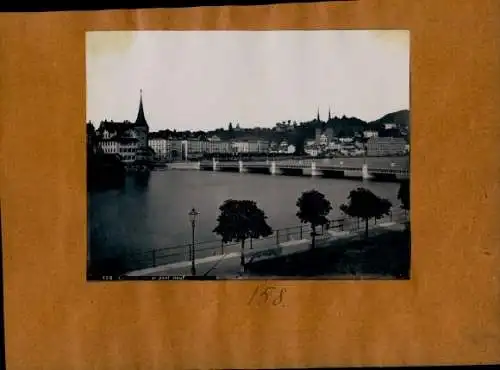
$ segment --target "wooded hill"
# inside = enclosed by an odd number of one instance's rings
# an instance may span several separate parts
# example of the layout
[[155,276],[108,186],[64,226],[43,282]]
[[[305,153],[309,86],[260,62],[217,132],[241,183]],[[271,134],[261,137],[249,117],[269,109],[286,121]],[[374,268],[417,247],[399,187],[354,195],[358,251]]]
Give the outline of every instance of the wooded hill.
[[[367,122],[355,117],[334,117],[327,121],[323,121],[313,120],[299,123],[288,121],[278,122],[274,128],[234,128],[232,123],[227,129],[222,128],[206,132],[202,131],[190,131],[162,130],[154,133],[150,133],[150,137],[174,138],[180,139],[197,138],[204,140],[214,135],[218,136],[221,140],[242,139],[256,139],[279,142],[285,140],[291,143],[308,139],[313,139],[315,136],[316,129],[326,130],[327,128],[331,128],[335,137],[342,137],[353,136],[361,133],[366,130],[373,130],[379,132],[379,136],[399,136],[401,131],[409,131],[409,110],[402,110],[389,113],[374,121]],[[384,125],[388,123],[392,123],[397,125],[397,130],[392,130],[389,132],[385,132]]]

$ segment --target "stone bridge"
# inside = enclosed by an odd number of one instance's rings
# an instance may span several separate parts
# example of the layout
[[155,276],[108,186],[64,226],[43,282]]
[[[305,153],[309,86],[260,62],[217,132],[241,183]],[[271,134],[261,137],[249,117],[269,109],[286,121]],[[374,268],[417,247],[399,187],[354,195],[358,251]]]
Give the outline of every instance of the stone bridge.
[[270,160],[255,162],[233,161],[225,162],[216,160],[199,162],[197,168],[201,170],[234,172],[247,173],[258,173],[276,175],[305,176],[319,176],[337,178],[357,178],[378,180],[397,181],[404,180],[409,178],[409,161],[408,157],[386,157],[382,158],[372,157],[360,157],[354,158],[345,157],[347,158],[323,159],[286,160],[278,161]]

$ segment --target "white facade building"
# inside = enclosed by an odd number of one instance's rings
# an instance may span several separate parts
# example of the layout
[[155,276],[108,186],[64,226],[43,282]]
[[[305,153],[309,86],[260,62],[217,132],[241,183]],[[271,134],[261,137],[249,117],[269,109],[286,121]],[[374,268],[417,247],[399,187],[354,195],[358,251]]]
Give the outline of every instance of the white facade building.
[[319,153],[318,149],[314,147],[308,147],[304,149],[304,152],[310,156],[317,157]]
[[165,159],[170,157],[171,147],[171,142],[168,140],[164,138],[152,138],[150,139],[149,140],[149,146],[154,150],[156,159],[161,159],[159,160]]
[[231,151],[231,146],[230,142],[224,141],[219,141],[221,140],[217,141],[212,141],[208,142],[207,148],[207,152],[212,154],[217,153],[230,153]]
[[249,143],[244,141],[234,141],[236,142],[232,142],[231,146],[234,151],[238,153],[248,153],[249,151]]
[[244,140],[242,141],[234,141],[231,143],[231,147],[235,152],[240,153],[258,153],[267,152],[268,148],[269,148],[269,144],[263,141],[257,140]]
[[329,144],[328,143],[329,140],[326,134],[321,134],[319,142],[319,145],[325,147]]
[[363,132],[363,137],[365,138],[378,137],[378,132],[376,131],[371,130],[367,130]]
[[405,153],[405,149],[407,144],[405,140],[401,138],[383,137],[381,138],[370,138],[367,143],[367,155],[372,156],[400,155]]
[[102,139],[99,144],[101,148],[105,154],[112,154],[119,155],[122,162],[127,163],[133,163],[136,159],[136,153],[139,147],[138,140],[134,139],[125,140],[121,138],[111,138],[109,139]]
[[100,146],[105,154],[118,154],[124,163],[131,163],[143,156],[148,147],[148,141],[149,127],[146,120],[143,107],[142,94],[141,90],[139,106],[137,117],[135,122],[123,121],[125,122],[102,121],[96,132]]
[[354,140],[354,138],[350,137],[342,137],[337,139],[342,143],[352,143]]
[[341,148],[341,144],[339,143],[334,142],[330,142],[328,146],[328,149],[333,150],[340,150]]

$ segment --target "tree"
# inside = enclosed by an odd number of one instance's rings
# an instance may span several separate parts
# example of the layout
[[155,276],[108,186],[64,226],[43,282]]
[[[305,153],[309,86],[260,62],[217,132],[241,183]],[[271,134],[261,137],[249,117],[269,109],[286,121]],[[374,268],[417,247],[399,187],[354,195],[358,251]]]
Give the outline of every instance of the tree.
[[403,208],[406,212],[409,211],[410,207],[410,193],[409,180],[403,180],[405,181],[401,182],[397,197],[401,202],[401,208]]
[[270,236],[273,232],[272,228],[267,223],[267,217],[264,212],[257,206],[256,202],[248,200],[236,200],[228,199],[219,207],[220,213],[217,219],[218,225],[214,228],[213,232],[221,236],[223,244],[232,241],[241,242],[241,265],[244,269],[245,264],[244,251],[245,241],[250,238],[256,238]]
[[231,131],[229,132],[233,131],[233,126],[231,122],[230,122],[228,127],[228,131]]
[[302,193],[296,204],[299,210],[296,214],[302,223],[310,223],[312,231],[311,235],[312,237],[312,249],[315,245],[316,227],[318,226],[327,224],[328,220],[326,217],[332,209],[332,206],[329,200],[327,200],[323,194],[315,190],[311,190]]
[[97,153],[99,149],[98,145],[98,141],[97,134],[95,128],[91,122],[87,122],[87,155],[88,157],[92,155]]
[[340,205],[341,211],[349,216],[363,219],[365,222],[365,237],[368,237],[368,221],[373,218],[379,219],[386,215],[390,214],[392,204],[389,200],[379,197],[366,188],[358,188],[351,191],[348,197],[349,203]]
[[109,154],[98,152],[87,157],[87,181],[88,189],[91,190],[105,188],[107,189],[112,188],[119,188],[124,184],[126,173],[125,167],[123,163],[120,159],[119,155]]

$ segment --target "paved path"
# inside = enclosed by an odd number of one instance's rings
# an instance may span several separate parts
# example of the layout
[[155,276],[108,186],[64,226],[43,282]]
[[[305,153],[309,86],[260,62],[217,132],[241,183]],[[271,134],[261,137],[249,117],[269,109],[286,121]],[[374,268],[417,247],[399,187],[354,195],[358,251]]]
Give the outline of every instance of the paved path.
[[[266,250],[271,248],[275,248],[279,245],[289,241],[293,242],[300,239],[310,236],[311,230],[309,224],[302,224],[302,233],[299,226],[279,230],[278,236],[275,231],[272,236],[259,239],[247,240],[245,243],[245,250]],[[197,243],[196,248],[196,260],[200,260],[208,257],[219,256],[230,253],[242,251],[240,243],[233,243],[222,245],[220,240],[212,240],[212,241]],[[349,235],[349,233],[357,233],[364,228],[364,222],[354,219],[346,217],[341,228],[339,219],[334,221],[329,231],[325,229],[323,235],[319,235],[316,239],[320,240],[331,237],[343,237]],[[163,265],[172,264],[185,261],[190,259],[190,252],[191,246],[187,244],[183,246],[178,246],[171,249],[167,248],[156,252],[156,265]],[[384,220],[378,220],[379,226],[385,224],[392,219],[396,220],[407,219],[402,210],[395,209],[393,218],[386,216]],[[374,227],[373,221],[370,221],[370,228]],[[317,232],[322,233],[319,226]]]
[[[221,255],[211,256],[200,258],[195,261],[196,273],[199,276],[216,276],[220,278],[245,278],[240,263],[240,251],[232,251]],[[191,261],[184,261],[165,265],[131,272],[125,275],[132,277],[162,276],[186,276],[191,275]],[[279,244],[279,247],[266,248],[262,248],[251,250],[247,247],[245,251],[245,258],[247,262],[254,255],[264,251],[278,251],[278,255],[288,255],[308,250],[310,247],[311,240],[305,238],[301,240],[292,240]],[[358,232],[336,231],[329,231],[327,236],[317,239],[317,248],[332,247],[338,246],[338,241],[347,242],[358,237],[364,230]],[[404,224],[392,222],[387,222],[371,226],[371,236],[382,234],[390,230],[394,231],[401,230],[405,228]]]

